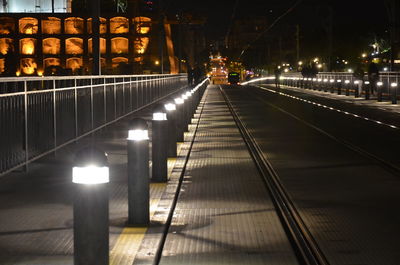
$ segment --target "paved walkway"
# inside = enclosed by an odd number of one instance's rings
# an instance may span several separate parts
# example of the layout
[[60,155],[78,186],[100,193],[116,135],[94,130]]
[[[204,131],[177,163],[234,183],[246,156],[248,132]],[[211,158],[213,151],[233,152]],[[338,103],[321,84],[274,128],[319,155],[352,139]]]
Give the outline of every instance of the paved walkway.
[[298,264],[276,213],[268,192],[260,176],[222,96],[217,86],[209,86],[205,99],[204,109],[201,114],[198,130],[196,134],[193,147],[185,174],[182,189],[174,215],[173,222],[168,235],[160,264],[281,264]]

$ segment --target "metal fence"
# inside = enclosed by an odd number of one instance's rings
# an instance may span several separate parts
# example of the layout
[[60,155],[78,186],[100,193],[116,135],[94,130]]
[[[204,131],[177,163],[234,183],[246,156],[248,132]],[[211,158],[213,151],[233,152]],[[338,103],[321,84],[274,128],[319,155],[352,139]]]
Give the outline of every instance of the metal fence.
[[[352,73],[344,72],[321,72],[313,77],[304,77],[299,73],[285,73],[280,79],[279,83],[290,86],[308,89],[318,90],[333,93],[344,94],[348,96],[352,95],[356,97],[364,96],[367,99],[375,98],[375,93],[377,101],[390,101],[394,104],[396,104],[400,95],[400,72],[380,72],[379,78],[373,82],[368,79],[368,75],[366,73],[362,79],[363,80],[354,77]],[[271,84],[275,83],[275,76],[269,76],[251,80],[242,84]],[[374,97],[370,96],[373,92]]]
[[186,86],[188,81],[186,75],[142,75],[138,76],[100,76],[21,78],[0,78],[0,176],[43,156],[73,141],[105,126]]

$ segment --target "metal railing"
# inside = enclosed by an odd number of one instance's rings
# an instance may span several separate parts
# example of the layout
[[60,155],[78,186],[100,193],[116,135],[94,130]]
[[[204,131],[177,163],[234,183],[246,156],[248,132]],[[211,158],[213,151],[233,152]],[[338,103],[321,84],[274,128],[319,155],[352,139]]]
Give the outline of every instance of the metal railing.
[[[288,73],[281,76],[279,84],[307,89],[318,90],[332,93],[343,94],[347,96],[352,95],[356,97],[365,96],[365,99],[371,99],[371,93],[376,94],[377,101],[390,101],[396,105],[400,94],[400,72],[380,72],[379,79],[372,81],[368,79],[368,75],[366,73],[362,79],[354,77],[352,73],[344,72],[322,72],[313,77],[304,77],[299,73]],[[251,80],[242,84],[275,84],[275,76],[269,76]]]
[[133,76],[90,76],[66,77],[0,78],[0,176],[25,165],[51,152],[101,128],[182,88],[187,86],[187,75],[135,75]]

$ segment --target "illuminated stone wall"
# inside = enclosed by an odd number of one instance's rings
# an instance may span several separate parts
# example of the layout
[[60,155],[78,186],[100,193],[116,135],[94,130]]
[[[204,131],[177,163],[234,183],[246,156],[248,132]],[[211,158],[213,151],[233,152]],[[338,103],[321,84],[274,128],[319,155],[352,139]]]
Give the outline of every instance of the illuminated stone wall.
[[[8,13],[0,17],[0,73],[5,72],[7,61],[11,58],[17,62],[15,72],[22,75],[37,75],[42,73],[49,74],[58,74],[63,69],[70,70],[65,74],[89,74],[92,63],[92,19],[87,17],[80,17],[69,14],[14,14]],[[152,27],[152,19],[145,17],[133,17],[114,16],[100,18],[100,42],[101,64],[103,68],[114,70],[121,64],[142,63],[148,49]]]

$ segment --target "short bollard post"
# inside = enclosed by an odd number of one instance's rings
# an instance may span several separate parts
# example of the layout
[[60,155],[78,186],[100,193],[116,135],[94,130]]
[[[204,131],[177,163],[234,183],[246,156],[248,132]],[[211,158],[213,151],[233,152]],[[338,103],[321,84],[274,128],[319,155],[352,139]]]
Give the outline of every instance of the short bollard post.
[[188,126],[189,122],[188,120],[190,109],[190,104],[188,98],[185,91],[181,96],[183,98],[184,102],[183,109],[184,109],[183,114],[184,112],[184,127],[183,125],[184,131],[188,131]]
[[391,90],[392,100],[392,104],[397,104],[397,85],[398,87],[397,83],[393,83],[395,82],[391,83]]
[[167,112],[168,128],[168,149],[167,154],[168,152],[168,157],[176,157],[177,155],[176,137],[177,133],[176,114],[176,104],[170,102],[164,105]]
[[152,182],[167,182],[168,173],[167,170],[167,145],[168,141],[167,120],[167,114],[164,105],[158,105],[153,109],[152,132]]
[[364,83],[365,99],[368,100],[370,99],[370,83],[369,81],[365,81]]
[[194,110],[193,106],[194,104],[192,94],[190,91],[187,91],[185,94],[187,98],[187,121],[189,125],[191,123],[191,119],[193,115]]
[[330,93],[334,93],[334,88],[335,84],[334,86],[335,80],[334,79],[330,79]]
[[72,171],[72,181],[75,188],[73,210],[74,232],[74,265],[109,265],[109,197],[108,193],[109,173],[109,169],[107,165],[107,156],[103,151],[88,146],[77,153]]
[[183,142],[184,140],[184,99],[182,98],[176,98],[174,99],[176,106],[177,110],[176,111],[176,115],[177,133],[176,138],[177,142]]
[[337,80],[337,94],[340,95],[341,95],[342,85],[342,80],[338,79],[340,80]]
[[148,126],[146,120],[139,118],[135,118],[130,122],[127,141],[128,155],[128,167],[127,165],[128,173],[128,225],[136,225],[141,226],[149,224],[150,217],[149,216],[149,181],[149,145]]
[[355,98],[359,97],[359,93],[360,95],[359,90],[360,82],[361,81],[358,80],[354,81],[354,94]]
[[327,92],[328,83],[328,79],[324,79],[323,82],[324,82],[324,86],[323,91],[326,92]]
[[382,90],[383,82],[379,81],[378,83],[377,81],[377,100],[378,102],[382,102]]
[[348,96],[350,95],[350,89],[349,88],[350,80],[345,80],[345,95]]

